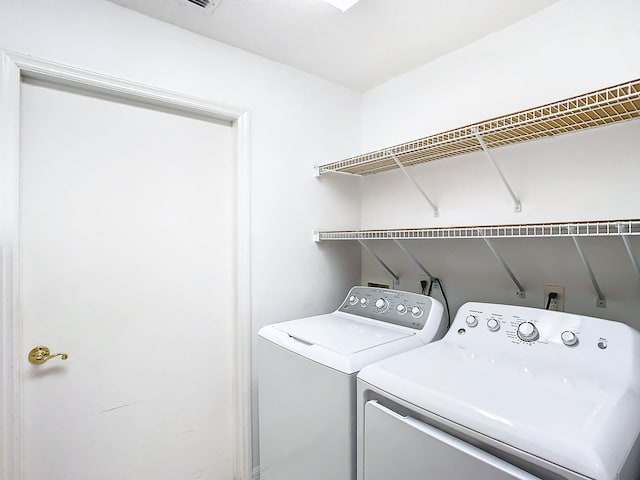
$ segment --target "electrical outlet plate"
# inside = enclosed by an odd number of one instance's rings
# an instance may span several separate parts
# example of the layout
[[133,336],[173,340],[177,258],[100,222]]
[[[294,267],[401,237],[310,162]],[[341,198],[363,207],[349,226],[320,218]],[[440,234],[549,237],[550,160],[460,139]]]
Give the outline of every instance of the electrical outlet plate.
[[371,287],[392,289],[397,288],[398,282],[395,282],[393,278],[362,278],[362,285]]
[[425,290],[424,289],[425,293],[429,292],[431,285],[431,278],[426,275],[420,275],[419,279],[418,292],[421,293],[422,289],[421,284],[422,280],[427,282]]
[[543,304],[543,308],[546,308],[548,299],[550,293],[557,293],[557,298],[551,301],[551,303],[549,306],[549,310],[564,311],[565,290],[563,286],[551,285],[545,285],[544,290]]

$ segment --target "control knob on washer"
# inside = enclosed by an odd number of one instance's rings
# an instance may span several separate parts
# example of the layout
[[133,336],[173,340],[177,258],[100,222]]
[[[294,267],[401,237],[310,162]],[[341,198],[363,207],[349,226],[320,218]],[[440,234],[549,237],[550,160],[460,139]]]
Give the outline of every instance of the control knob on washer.
[[518,325],[517,334],[520,339],[529,342],[535,341],[539,337],[539,333],[535,325],[531,322],[524,322]]
[[478,320],[476,316],[472,315],[468,315],[465,320],[468,326],[471,327],[476,327],[478,324]]
[[388,299],[380,298],[375,302],[375,306],[377,310],[382,312],[387,310],[389,305]]
[[366,307],[368,304],[369,303],[367,298],[361,298],[360,300],[360,304],[362,307]]
[[423,311],[420,307],[416,306],[414,306],[413,308],[412,306],[411,312],[414,317],[419,317],[422,315]]
[[354,295],[351,295],[348,300],[348,301],[350,305],[354,305],[358,302],[358,298]]
[[577,344],[578,342],[578,338],[573,331],[563,331],[561,334],[561,338],[563,343],[567,346],[573,346]]
[[403,304],[398,304],[396,308],[398,314],[402,315],[406,313],[407,309],[405,305]]

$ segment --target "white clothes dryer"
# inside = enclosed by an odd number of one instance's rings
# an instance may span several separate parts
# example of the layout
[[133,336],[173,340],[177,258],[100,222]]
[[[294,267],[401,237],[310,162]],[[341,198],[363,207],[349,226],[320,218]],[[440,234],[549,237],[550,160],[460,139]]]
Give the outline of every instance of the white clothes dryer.
[[408,292],[366,287],[353,287],[336,312],[266,326],[259,331],[258,349],[260,480],[355,480],[356,377],[358,370],[368,364],[442,338],[448,325],[442,320],[443,306],[433,298]]
[[364,368],[358,377],[358,480],[472,479],[476,480],[545,479],[639,480],[640,476],[640,333],[621,323],[577,315],[522,307],[467,302],[460,308],[450,330],[441,341],[386,359]]

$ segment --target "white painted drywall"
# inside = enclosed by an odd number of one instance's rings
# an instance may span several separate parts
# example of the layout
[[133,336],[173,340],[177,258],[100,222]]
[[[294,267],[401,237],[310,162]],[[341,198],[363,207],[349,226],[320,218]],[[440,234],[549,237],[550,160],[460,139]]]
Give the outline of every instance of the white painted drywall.
[[640,67],[636,60],[640,35],[640,3],[635,0],[563,0],[517,23],[390,81],[363,94],[363,151],[380,148],[498,116],[584,93],[639,77]]
[[[609,86],[640,77],[640,3],[633,0],[615,0],[605,3],[595,0],[564,0],[531,17],[363,94],[363,151],[368,151]],[[503,224],[600,219],[640,218],[640,189],[636,188],[640,173],[640,121],[498,149],[492,154],[524,205],[522,213],[514,213],[512,200],[482,153],[433,162],[409,169],[440,208],[440,218],[434,218],[428,204],[398,171],[366,177],[363,182],[362,228]],[[409,248],[445,282],[454,312],[465,300],[490,301],[542,307],[544,284],[557,284],[566,286],[566,310],[625,321],[640,328],[636,313],[639,307],[640,282],[629,263],[621,239],[584,239],[584,247],[609,304],[606,309],[596,308],[593,287],[570,239],[496,240],[496,245],[528,291],[526,300],[516,299],[514,285],[481,240],[412,242]],[[391,244],[380,242],[371,244],[388,264],[400,270],[402,287],[417,292],[419,270],[407,263],[403,253]],[[383,276],[382,267],[363,252],[363,278]],[[630,239],[636,255],[640,254],[640,238]]]
[[213,41],[101,0],[35,0],[28,2],[0,1],[0,49],[8,49],[62,63],[211,100],[220,104],[249,109],[251,113],[252,201],[252,290],[253,333],[266,324],[333,309],[350,286],[358,281],[360,265],[359,248],[350,244],[315,244],[311,238],[316,227],[351,227],[359,222],[359,181],[345,178],[316,180],[313,176],[313,165],[358,153],[360,133],[360,95],[356,93],[288,67]]

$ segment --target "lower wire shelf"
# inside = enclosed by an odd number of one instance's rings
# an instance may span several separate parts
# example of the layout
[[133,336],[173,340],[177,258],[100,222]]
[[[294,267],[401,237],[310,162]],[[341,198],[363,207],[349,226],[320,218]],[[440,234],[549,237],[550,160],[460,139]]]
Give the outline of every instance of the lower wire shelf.
[[521,298],[525,298],[525,289],[490,240],[500,238],[568,237],[572,239],[592,283],[597,297],[596,307],[606,308],[606,299],[597,281],[593,270],[580,244],[578,237],[621,237],[637,276],[640,278],[640,264],[630,247],[628,236],[640,234],[640,219],[626,220],[588,221],[574,222],[512,225],[470,226],[427,228],[359,230],[345,231],[318,231],[313,234],[316,241],[339,240],[356,240],[398,281],[399,277],[363,241],[368,240],[393,240],[414,262],[426,275],[433,278],[432,274],[422,265],[418,259],[401,244],[399,240],[456,239],[483,239],[511,278],[517,288],[516,295]]
[[614,236],[640,235],[640,219],[625,220],[587,221],[574,222],[508,225],[470,226],[394,229],[348,230],[318,231],[313,234],[316,241],[339,240],[406,240],[476,238],[516,238],[539,237]]

